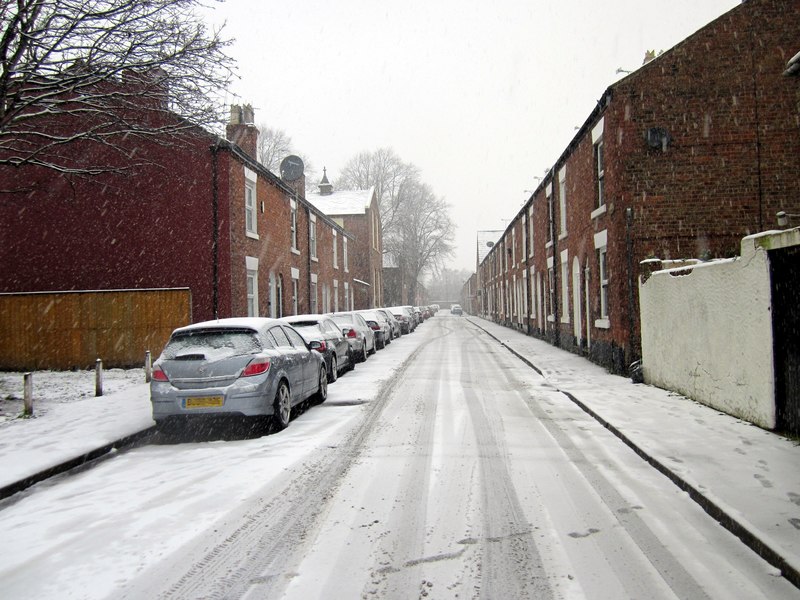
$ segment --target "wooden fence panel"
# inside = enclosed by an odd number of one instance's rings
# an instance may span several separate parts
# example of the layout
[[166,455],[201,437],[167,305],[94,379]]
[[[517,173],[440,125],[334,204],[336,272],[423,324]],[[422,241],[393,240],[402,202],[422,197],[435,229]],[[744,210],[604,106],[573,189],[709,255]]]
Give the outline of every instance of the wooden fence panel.
[[191,323],[191,293],[187,288],[167,289],[127,290],[0,294],[0,370],[27,370],[85,368],[93,367],[96,359],[101,358],[106,368],[142,366],[146,350],[152,351],[154,359],[159,355],[173,329]]

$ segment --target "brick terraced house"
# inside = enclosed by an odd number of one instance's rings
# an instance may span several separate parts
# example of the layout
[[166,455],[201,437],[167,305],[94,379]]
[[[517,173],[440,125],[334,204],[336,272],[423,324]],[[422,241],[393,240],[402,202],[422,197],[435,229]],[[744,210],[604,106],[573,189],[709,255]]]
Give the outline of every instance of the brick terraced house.
[[[234,316],[279,316],[297,313],[331,311],[351,305],[352,275],[335,264],[353,238],[342,227],[304,199],[295,182],[284,181],[255,160],[257,135],[251,107],[233,106],[226,140],[196,128],[186,131],[180,144],[120,138],[116,145],[142,161],[122,172],[88,176],[72,176],[33,166],[0,167],[0,186],[6,192],[0,205],[0,292],[175,288],[190,289],[192,322]],[[103,152],[86,144],[74,148],[74,152]],[[95,159],[119,160],[118,155],[110,153]]]
[[777,228],[776,212],[800,213],[800,86],[787,65],[800,49],[800,4],[795,0],[747,0],[669,50],[649,60],[641,68],[610,86],[563,153],[479,265],[473,296],[476,309],[482,315],[586,356],[615,372],[625,373],[630,363],[640,357],[638,291],[639,263],[647,258],[708,258],[735,256],[745,235]]
[[353,304],[357,310],[384,306],[382,229],[379,208],[374,188],[366,190],[334,190],[325,171],[317,191],[308,192],[307,198],[310,203],[344,228],[353,238],[346,247],[342,258],[344,268],[353,275],[353,288],[352,292]]

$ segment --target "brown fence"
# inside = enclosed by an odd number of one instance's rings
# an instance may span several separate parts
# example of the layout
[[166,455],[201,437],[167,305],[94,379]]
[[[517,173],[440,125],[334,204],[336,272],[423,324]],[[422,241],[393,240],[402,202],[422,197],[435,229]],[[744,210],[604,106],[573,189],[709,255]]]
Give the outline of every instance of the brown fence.
[[0,294],[0,370],[25,370],[90,368],[99,357],[106,368],[142,366],[147,349],[152,352],[154,360],[160,353],[173,329],[191,323],[191,294],[188,288],[172,289],[123,290]]

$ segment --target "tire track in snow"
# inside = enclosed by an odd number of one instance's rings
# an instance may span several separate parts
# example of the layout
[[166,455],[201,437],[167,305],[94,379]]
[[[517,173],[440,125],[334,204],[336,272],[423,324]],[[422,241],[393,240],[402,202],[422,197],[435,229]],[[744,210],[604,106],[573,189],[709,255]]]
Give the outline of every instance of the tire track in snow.
[[[483,505],[483,536],[475,541],[480,547],[481,556],[480,597],[486,599],[505,598],[546,600],[554,597],[542,559],[533,537],[532,524],[528,522],[508,467],[508,454],[500,421],[493,407],[488,405],[485,397],[479,397],[475,389],[503,389],[507,383],[500,379],[503,371],[499,368],[487,368],[485,364],[476,365],[474,349],[476,343],[482,347],[481,359],[493,358],[485,338],[477,335],[470,328],[473,338],[462,345],[462,384],[480,451],[479,466]],[[498,381],[493,385],[484,379],[487,372]],[[501,366],[493,359],[494,367]]]
[[374,400],[365,405],[365,414],[337,448],[330,449],[313,461],[304,463],[288,473],[284,484],[270,490],[270,495],[250,504],[241,511],[230,515],[231,530],[217,535],[225,537],[198,556],[191,554],[171,559],[155,572],[148,573],[148,582],[135,584],[123,591],[119,598],[160,598],[164,600],[191,598],[218,600],[233,598],[256,598],[279,597],[292,574],[287,571],[287,566],[297,563],[312,539],[318,521],[324,513],[326,501],[336,493],[340,483],[359,455],[367,438],[376,426],[398,379],[405,376],[406,367],[432,340],[425,340],[381,387]]

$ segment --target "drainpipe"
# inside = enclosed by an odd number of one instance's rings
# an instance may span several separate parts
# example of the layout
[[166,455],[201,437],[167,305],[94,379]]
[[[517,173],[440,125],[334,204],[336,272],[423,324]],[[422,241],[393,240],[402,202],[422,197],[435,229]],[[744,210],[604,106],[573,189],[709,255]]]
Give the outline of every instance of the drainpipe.
[[[308,254],[307,263],[307,279],[308,301],[308,312],[312,313],[312,300],[311,295],[312,285],[312,267],[311,244],[311,209],[306,205],[307,221],[307,256]],[[295,202],[299,205],[297,192],[295,189]]]
[[211,147],[212,159],[212,269],[212,311],[214,320],[219,318],[219,232],[219,220],[218,209],[219,205],[218,180],[218,154],[220,142],[220,138],[218,138],[216,143]]
[[633,208],[629,207],[625,209],[626,223],[626,234],[628,281],[628,314],[629,340],[627,346],[627,354],[626,359],[627,365],[630,365],[639,358],[639,353],[635,343],[634,293],[634,280],[633,247],[632,229],[633,223]]

